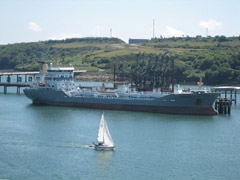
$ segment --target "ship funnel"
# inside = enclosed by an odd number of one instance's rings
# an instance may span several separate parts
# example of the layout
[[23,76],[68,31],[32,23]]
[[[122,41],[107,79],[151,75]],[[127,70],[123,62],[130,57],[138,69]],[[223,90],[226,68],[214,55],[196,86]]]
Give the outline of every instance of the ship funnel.
[[41,65],[40,74],[41,76],[45,76],[47,72],[48,64],[45,63]]

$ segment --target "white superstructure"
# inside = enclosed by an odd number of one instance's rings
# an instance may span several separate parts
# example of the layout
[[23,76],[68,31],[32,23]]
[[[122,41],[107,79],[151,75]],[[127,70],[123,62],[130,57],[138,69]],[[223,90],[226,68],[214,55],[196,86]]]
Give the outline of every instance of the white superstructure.
[[41,75],[36,77],[35,83],[33,84],[33,88],[49,88],[57,90],[72,91],[76,90],[75,89],[74,78],[74,73],[73,75],[74,68],[72,67],[52,67],[52,65],[51,65],[47,68],[47,72],[46,75]]

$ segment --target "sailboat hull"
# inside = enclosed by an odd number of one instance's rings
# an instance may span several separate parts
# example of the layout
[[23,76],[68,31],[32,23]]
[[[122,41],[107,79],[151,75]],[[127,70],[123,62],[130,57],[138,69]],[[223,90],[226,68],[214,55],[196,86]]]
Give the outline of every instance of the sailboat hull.
[[94,145],[95,150],[102,151],[110,151],[115,149],[115,146],[110,146],[112,147],[106,146],[95,145],[95,147]]

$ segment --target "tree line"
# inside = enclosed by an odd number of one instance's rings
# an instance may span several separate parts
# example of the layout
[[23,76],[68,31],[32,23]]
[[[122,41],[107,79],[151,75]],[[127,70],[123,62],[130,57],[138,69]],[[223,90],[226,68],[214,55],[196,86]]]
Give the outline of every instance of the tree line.
[[[57,60],[63,65],[74,64],[86,64],[93,67],[104,69],[107,73],[112,74],[113,68],[112,64],[116,63],[118,67],[116,72],[118,77],[122,79],[127,79],[133,83],[139,89],[153,89],[153,87],[166,89],[171,82],[172,59],[174,59],[174,68],[176,83],[186,82],[187,83],[198,82],[201,76],[205,84],[213,85],[228,84],[240,84],[240,37],[233,37],[217,36],[215,37],[209,37],[205,38],[201,37],[167,38],[158,38],[153,39],[147,43],[141,44],[131,49],[125,44],[126,48],[120,49],[110,45],[113,43],[123,43],[122,40],[115,38],[76,38],[64,40],[48,41],[29,43],[21,43],[6,45],[0,45],[0,70],[9,69],[13,69],[17,71],[26,71],[39,70],[39,66],[38,61],[44,61],[48,63],[53,62],[54,64]],[[67,46],[71,43],[77,46]],[[133,50],[140,48],[138,52]]]

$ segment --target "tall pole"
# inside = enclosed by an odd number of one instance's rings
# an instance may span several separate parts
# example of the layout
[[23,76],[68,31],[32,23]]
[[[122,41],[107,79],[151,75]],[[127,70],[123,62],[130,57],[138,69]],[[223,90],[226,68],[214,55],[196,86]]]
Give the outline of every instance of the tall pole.
[[114,61],[113,68],[114,68],[113,71],[113,77],[114,85],[114,89],[118,88],[116,86],[115,80],[116,82],[116,63]]
[[174,57],[172,57],[172,92],[174,92],[175,78],[175,70]]
[[110,27],[110,38],[112,38],[112,29]]

